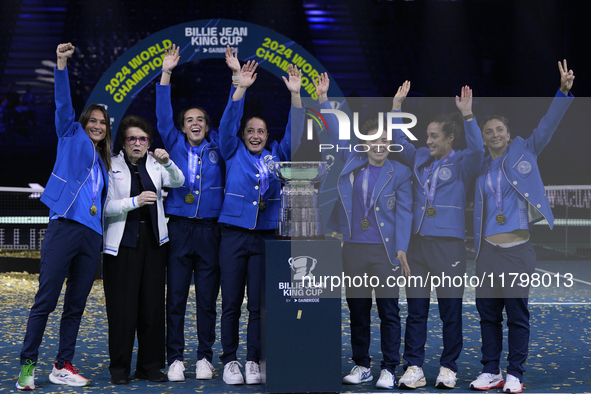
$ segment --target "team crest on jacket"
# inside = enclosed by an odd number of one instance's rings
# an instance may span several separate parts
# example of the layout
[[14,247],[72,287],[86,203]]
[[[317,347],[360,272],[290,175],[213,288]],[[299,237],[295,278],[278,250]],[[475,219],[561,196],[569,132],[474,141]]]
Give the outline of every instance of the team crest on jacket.
[[387,202],[387,207],[389,210],[393,210],[395,206],[396,201],[395,197],[390,197]]
[[531,171],[532,167],[530,163],[529,162],[524,160],[518,163],[517,168],[518,172],[522,174],[527,174]]
[[451,178],[452,174],[450,169],[446,167],[444,167],[440,169],[439,174],[439,179],[443,181],[445,181]]
[[210,151],[209,155],[209,159],[213,164],[217,164],[219,160],[217,152],[213,151]]

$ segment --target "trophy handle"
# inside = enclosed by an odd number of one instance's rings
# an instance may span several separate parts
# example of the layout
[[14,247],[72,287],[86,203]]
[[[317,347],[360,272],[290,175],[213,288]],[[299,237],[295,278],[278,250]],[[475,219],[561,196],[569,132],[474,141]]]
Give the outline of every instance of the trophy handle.
[[266,164],[269,171],[272,175],[275,171],[275,163],[274,161],[269,159],[270,160],[266,160]]
[[328,171],[332,166],[334,164],[335,160],[334,156],[330,155],[327,155],[326,158],[327,162],[329,160],[331,160],[331,163],[327,165],[327,166],[326,170]]

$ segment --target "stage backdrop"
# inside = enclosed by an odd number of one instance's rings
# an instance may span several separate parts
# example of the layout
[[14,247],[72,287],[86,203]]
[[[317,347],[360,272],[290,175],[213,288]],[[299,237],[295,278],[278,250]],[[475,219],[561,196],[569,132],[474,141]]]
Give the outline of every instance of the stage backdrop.
[[[211,19],[188,22],[167,28],[149,36],[125,52],[104,74],[96,85],[87,103],[99,103],[106,106],[111,117],[112,129],[116,132],[118,124],[132,101],[140,91],[160,75],[164,51],[174,43],[181,48],[179,65],[193,60],[215,58],[224,58],[227,44],[238,49],[238,56],[241,61],[255,60],[263,68],[280,78],[287,75],[287,68],[290,63],[297,65],[302,71],[302,97],[317,98],[312,80],[320,73],[327,71],[309,52],[292,40],[270,29],[250,23],[240,21],[223,19]],[[331,80],[330,93],[332,97],[343,97],[336,81]]]

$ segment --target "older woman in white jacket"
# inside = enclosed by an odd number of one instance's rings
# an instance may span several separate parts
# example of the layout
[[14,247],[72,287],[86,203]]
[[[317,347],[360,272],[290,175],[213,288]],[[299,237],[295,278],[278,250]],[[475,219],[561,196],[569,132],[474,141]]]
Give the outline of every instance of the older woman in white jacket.
[[131,115],[121,121],[119,137],[123,149],[118,156],[112,158],[112,168],[109,175],[109,189],[105,206],[103,271],[104,287],[109,328],[109,344],[111,383],[116,384],[128,384],[136,329],[138,340],[138,354],[134,377],[157,382],[167,381],[166,376],[160,370],[165,366],[165,270],[167,254],[165,244],[169,240],[162,199],[162,187],[181,187],[185,181],[182,171],[171,161],[167,152],[161,148],[147,154],[152,139],[152,130],[149,122],[140,117]]

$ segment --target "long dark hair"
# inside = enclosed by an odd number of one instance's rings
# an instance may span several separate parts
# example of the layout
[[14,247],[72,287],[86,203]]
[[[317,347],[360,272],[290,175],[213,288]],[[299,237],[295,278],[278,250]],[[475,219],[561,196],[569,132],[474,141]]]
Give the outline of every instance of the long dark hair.
[[106,134],[105,138],[96,145],[96,149],[103,161],[108,172],[111,168],[111,159],[112,139],[111,130],[110,119],[109,115],[107,111],[103,106],[96,104],[90,104],[81,114],[79,118],[79,122],[82,126],[84,130],[85,129],[93,111],[97,110],[101,111],[103,115],[106,122]]

